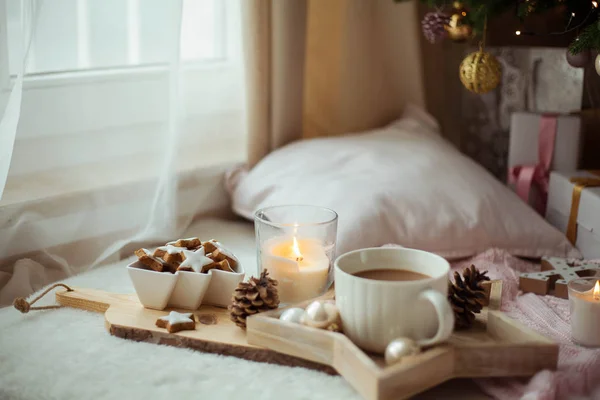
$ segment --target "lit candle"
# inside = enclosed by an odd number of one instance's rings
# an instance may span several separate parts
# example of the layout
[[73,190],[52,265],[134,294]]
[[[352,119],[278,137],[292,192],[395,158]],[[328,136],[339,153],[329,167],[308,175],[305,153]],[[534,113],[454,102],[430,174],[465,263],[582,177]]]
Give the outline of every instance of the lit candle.
[[272,278],[278,280],[278,291],[281,302],[286,304],[299,302],[319,296],[325,291],[328,282],[329,262],[325,249],[318,240],[308,238],[304,239],[294,236],[290,237],[279,237],[268,240],[264,243],[261,253],[261,264],[263,269],[267,269]]
[[[595,279],[585,278],[569,282],[569,297],[571,316],[571,323],[572,337],[574,341],[584,346],[593,347],[600,347],[600,281]],[[583,290],[590,287],[594,280],[596,281],[592,289]]]

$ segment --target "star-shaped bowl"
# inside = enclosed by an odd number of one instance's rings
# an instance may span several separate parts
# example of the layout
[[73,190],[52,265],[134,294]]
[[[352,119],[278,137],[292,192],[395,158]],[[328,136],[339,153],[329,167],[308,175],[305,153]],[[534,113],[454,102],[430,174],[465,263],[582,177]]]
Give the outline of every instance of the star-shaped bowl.
[[234,272],[230,272],[214,269],[210,270],[206,273],[178,271],[174,274],[167,272],[159,272],[141,268],[143,266],[138,260],[127,266],[128,273],[140,302],[144,307],[163,311],[167,306],[176,308],[192,310],[198,309],[202,303],[222,307],[227,307],[234,291],[238,284],[244,279],[245,273],[242,265],[238,262]]

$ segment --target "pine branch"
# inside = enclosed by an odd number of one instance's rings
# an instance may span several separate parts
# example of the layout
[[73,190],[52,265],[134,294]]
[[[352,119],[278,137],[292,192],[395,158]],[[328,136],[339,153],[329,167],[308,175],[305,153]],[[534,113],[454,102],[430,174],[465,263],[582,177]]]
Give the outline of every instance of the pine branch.
[[[582,22],[583,28],[578,38],[570,45],[571,54],[577,54],[587,49],[600,49],[600,26],[595,20],[598,14],[598,9],[593,11],[591,1],[585,0],[480,0],[461,0],[462,5],[468,10],[466,18],[477,33],[482,34],[486,18],[491,21],[501,15],[512,11],[514,15],[526,22],[527,17],[531,15],[542,15],[550,10],[560,7],[565,16],[565,31],[568,25],[572,31],[576,22],[571,23],[572,13],[577,15],[581,22],[582,16],[589,16],[590,25],[587,20]],[[452,0],[418,0],[432,9],[443,9],[448,13],[452,8]],[[409,0],[392,0],[397,3],[404,2]]]
[[589,49],[595,49],[600,50],[600,30],[599,26],[600,22],[595,22],[597,23],[593,23],[587,27],[581,32],[576,40],[570,45],[569,50],[573,55],[575,55]]

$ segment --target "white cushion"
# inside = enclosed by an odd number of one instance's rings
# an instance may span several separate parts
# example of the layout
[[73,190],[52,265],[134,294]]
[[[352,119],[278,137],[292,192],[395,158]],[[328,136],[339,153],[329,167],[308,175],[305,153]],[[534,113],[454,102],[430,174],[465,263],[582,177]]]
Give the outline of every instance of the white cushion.
[[460,258],[473,255],[492,247],[504,249],[515,255],[534,258],[546,255],[580,257],[579,252],[571,246],[563,234],[550,225],[512,192],[480,166],[463,155],[439,135],[437,125],[431,118],[411,107],[404,117],[384,128],[347,136],[315,139],[296,142],[271,153],[250,171],[230,175],[228,185],[231,191],[234,212],[251,220],[255,211],[263,207],[288,204],[310,204],[331,208],[339,214],[338,239],[338,254],[355,249],[393,243],[434,252],[448,258]]

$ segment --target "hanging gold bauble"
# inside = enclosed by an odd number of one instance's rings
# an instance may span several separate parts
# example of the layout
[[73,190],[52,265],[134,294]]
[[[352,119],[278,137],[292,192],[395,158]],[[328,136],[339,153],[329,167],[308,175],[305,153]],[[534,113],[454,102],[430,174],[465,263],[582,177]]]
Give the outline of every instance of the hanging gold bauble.
[[462,62],[459,69],[460,79],[464,86],[470,91],[479,94],[486,93],[495,89],[499,84],[501,79],[502,69],[500,62],[491,54],[481,50],[469,54]]
[[535,11],[538,6],[538,1],[536,0],[526,0],[526,6],[527,4],[526,12],[526,16],[527,16]]
[[473,31],[472,27],[469,23],[467,17],[467,10],[463,6],[461,2],[456,1],[453,5],[453,10],[450,19],[449,23],[445,27],[446,30],[450,39],[456,42],[463,42],[471,38]]

